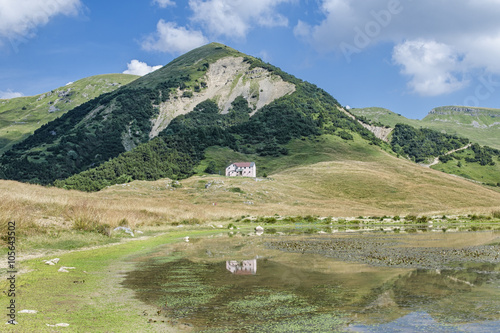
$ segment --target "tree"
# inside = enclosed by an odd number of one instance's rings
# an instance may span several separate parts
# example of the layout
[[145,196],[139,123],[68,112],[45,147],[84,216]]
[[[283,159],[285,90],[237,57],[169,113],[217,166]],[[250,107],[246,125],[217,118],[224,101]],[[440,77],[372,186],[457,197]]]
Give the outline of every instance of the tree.
[[215,174],[217,173],[216,169],[216,165],[214,161],[212,160],[207,164],[209,165],[205,168],[205,172],[209,174]]

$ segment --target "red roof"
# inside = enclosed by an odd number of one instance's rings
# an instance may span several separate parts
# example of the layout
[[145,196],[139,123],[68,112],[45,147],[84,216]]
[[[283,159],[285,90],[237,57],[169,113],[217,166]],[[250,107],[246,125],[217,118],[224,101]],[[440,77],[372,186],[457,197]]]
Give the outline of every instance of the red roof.
[[252,167],[254,164],[254,162],[235,162],[237,163],[232,163],[236,166],[241,168],[242,167]]

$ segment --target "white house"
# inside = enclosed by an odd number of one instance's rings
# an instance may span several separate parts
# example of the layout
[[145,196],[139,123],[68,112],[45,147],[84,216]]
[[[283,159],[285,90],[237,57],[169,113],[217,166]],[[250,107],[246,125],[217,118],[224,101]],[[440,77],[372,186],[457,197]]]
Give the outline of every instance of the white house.
[[238,162],[230,165],[226,168],[226,173],[225,173],[227,177],[235,177],[239,176],[246,177],[256,177],[256,167],[255,162]]
[[244,260],[241,262],[232,260],[230,261],[226,261],[226,269],[229,271],[233,274],[238,275],[255,275],[257,270],[257,261],[258,260],[255,259],[251,260]]

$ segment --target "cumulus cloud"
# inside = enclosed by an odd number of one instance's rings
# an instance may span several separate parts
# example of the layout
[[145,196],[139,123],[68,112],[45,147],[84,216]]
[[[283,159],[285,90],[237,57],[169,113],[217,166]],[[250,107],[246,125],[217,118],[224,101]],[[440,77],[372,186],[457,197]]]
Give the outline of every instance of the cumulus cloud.
[[419,40],[413,41],[407,41],[396,46],[393,53],[393,59],[398,65],[402,66],[402,73],[412,77],[409,83],[410,88],[417,93],[426,96],[434,96],[449,93],[465,87],[466,81],[457,78],[461,71],[463,65],[456,53],[450,46],[433,41]]
[[189,5],[193,12],[192,20],[203,25],[212,36],[225,36],[235,38],[244,38],[250,29],[254,26],[274,27],[279,26],[288,26],[288,19],[276,11],[276,7],[283,3],[291,2],[293,0],[255,0],[251,1],[245,0],[209,0],[205,1],[199,0],[190,0]]
[[79,0],[44,0],[46,1],[32,0],[15,1],[7,0],[0,0],[0,38],[10,40],[11,42],[28,37],[32,37],[36,28],[45,25],[54,17],[58,15],[76,15],[82,4]]
[[143,49],[150,51],[156,51],[172,53],[184,53],[198,47],[208,43],[208,40],[201,31],[193,30],[182,27],[178,27],[176,23],[172,22],[165,22],[164,20],[160,20],[157,25],[157,32],[144,40],[142,44]]
[[129,74],[143,76],[163,67],[161,65],[155,66],[151,66],[147,65],[147,63],[139,61],[134,59],[129,63],[127,65],[128,69],[123,72],[123,74]]
[[164,8],[168,7],[169,6],[174,6],[175,4],[175,2],[171,0],[154,0],[153,3],[157,4],[159,7]]
[[[494,73],[500,74],[500,29],[500,0],[471,1],[467,0],[444,0],[440,1],[426,0],[413,1],[409,0],[378,0],[366,1],[344,0],[321,0],[320,10],[325,15],[323,20],[314,24],[299,21],[294,30],[296,37],[311,45],[320,52],[336,52],[345,56],[348,62],[357,54],[363,52],[369,47],[382,43],[390,43],[394,45],[393,58],[398,65],[402,66],[402,72],[411,76],[410,86],[416,93],[429,94],[434,84],[440,94],[460,89],[464,86],[464,82],[457,77],[457,71],[471,72],[477,69],[481,69]],[[433,70],[440,77],[432,82],[426,79]],[[431,53],[435,51],[439,53],[433,57]]]
[[10,99],[19,97],[23,97],[24,96],[22,93],[18,92],[13,92],[13,91],[9,89],[6,91],[0,91],[0,99]]

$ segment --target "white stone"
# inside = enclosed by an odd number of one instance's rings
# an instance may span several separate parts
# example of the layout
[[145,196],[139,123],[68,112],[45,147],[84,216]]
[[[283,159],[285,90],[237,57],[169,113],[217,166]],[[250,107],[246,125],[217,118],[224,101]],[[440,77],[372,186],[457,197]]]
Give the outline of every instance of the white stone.
[[35,310],[22,310],[17,312],[21,314],[22,313],[31,314],[35,314],[38,312]]
[[46,324],[48,327],[69,327],[70,325],[66,323],[59,323],[54,325]]
[[66,267],[62,266],[58,271],[60,272],[64,272],[68,273],[69,272],[68,269],[75,269],[75,267]]
[[58,263],[60,259],[58,258],[53,258],[55,259],[48,260],[44,260],[45,264],[50,265],[54,265]]

